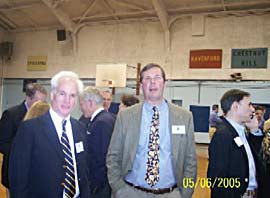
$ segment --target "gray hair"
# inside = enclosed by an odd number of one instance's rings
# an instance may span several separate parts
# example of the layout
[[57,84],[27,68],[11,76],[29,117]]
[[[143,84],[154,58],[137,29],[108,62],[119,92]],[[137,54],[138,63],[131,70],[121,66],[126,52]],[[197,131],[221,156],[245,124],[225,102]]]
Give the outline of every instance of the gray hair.
[[51,82],[51,89],[52,91],[56,91],[58,87],[59,81],[61,79],[65,77],[69,78],[75,81],[77,85],[78,91],[78,93],[81,93],[83,89],[83,83],[79,78],[79,76],[75,73],[71,71],[62,71],[58,73],[52,77]]
[[80,95],[80,99],[84,99],[82,100],[87,101],[91,100],[93,101],[98,105],[102,105],[103,103],[103,98],[99,89],[89,86],[87,87],[82,91]]

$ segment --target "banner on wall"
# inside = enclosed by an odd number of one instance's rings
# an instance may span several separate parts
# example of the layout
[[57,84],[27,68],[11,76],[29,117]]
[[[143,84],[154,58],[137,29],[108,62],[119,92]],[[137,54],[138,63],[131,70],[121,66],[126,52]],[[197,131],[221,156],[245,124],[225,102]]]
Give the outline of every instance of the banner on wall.
[[231,68],[256,68],[254,69],[261,68],[267,68],[267,64],[268,48],[251,48],[247,49],[232,49],[231,62]]
[[30,71],[46,71],[47,69],[47,56],[28,56],[27,59],[27,70]]
[[190,64],[189,62],[190,68],[202,69],[217,68],[221,68],[222,66],[222,50],[220,49],[205,49],[201,50],[190,50]]

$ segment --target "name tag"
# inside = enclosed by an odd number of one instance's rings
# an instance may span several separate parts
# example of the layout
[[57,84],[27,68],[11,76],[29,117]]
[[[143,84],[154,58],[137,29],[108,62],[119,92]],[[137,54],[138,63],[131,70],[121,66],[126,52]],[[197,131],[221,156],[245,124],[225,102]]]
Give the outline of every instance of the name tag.
[[84,151],[84,148],[82,140],[81,142],[75,143],[76,151],[76,153],[79,153]]
[[185,134],[186,133],[185,129],[185,125],[172,125],[172,134]]
[[240,137],[235,137],[234,140],[238,147],[242,146],[243,144],[243,143]]

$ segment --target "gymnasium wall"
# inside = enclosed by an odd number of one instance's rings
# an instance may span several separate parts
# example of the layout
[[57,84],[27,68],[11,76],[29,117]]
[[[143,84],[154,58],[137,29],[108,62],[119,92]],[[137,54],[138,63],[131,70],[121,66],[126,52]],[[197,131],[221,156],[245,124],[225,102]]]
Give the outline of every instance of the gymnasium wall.
[[[77,35],[76,49],[74,52],[73,43],[71,38],[68,34],[66,41],[57,41],[56,30],[15,33],[8,35],[8,39],[14,43],[14,52],[11,60],[4,64],[4,78],[30,78],[38,76],[40,78],[49,78],[55,73],[61,70],[72,70],[78,73],[84,78],[95,78],[95,68],[96,64],[107,63],[126,63],[130,65],[136,65],[138,62],[144,65],[150,62],[155,62],[161,64],[165,68],[168,78],[172,79],[189,80],[223,80],[230,79],[230,74],[240,71],[244,80],[270,80],[270,69],[231,69],[231,48],[255,48],[262,47],[269,48],[270,44],[270,14],[266,15],[256,16],[234,17],[236,16],[215,18],[205,17],[203,36],[192,36],[192,17],[187,17],[176,20],[170,27],[170,47],[169,51],[165,42],[165,35],[159,22],[144,21],[121,24],[109,25],[97,25],[85,26],[81,28]],[[222,69],[189,69],[189,51],[192,49],[223,49]],[[27,71],[26,65],[28,56],[36,56],[39,55],[47,56],[47,63],[48,67],[46,71]],[[128,78],[135,78],[135,72],[130,69],[128,71]],[[268,66],[270,61],[268,57]]]

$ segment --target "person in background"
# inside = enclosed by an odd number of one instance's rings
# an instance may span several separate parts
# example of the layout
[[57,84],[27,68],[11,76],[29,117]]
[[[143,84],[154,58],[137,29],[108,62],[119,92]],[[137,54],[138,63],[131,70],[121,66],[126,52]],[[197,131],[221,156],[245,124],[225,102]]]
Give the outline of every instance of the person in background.
[[265,108],[264,106],[256,105],[255,108],[255,114],[259,123],[259,128],[263,131],[264,124],[265,120],[264,121]]
[[86,87],[80,95],[80,106],[84,116],[89,118],[88,120],[89,124],[87,124],[87,140],[89,159],[90,159],[88,167],[91,171],[89,176],[90,182],[91,198],[111,198],[111,191],[107,176],[106,160],[106,156],[112,133],[115,121],[115,116],[108,112],[104,110],[103,105],[103,99],[101,94],[99,90],[95,88],[91,87]]
[[270,193],[270,187],[269,189],[270,179],[270,125],[268,125],[266,129],[265,127],[264,133],[264,137],[262,141],[260,153],[260,156],[262,160],[263,165],[263,169],[262,188],[262,194],[261,198],[268,198]]
[[108,90],[102,92],[103,102],[103,108],[107,111],[109,111],[109,109],[111,105],[112,99],[112,95],[110,91]]
[[191,198],[194,190],[194,188],[183,188],[183,179],[187,178],[195,181],[197,173],[197,162],[195,149],[193,119],[191,113],[165,100],[163,96],[166,78],[165,73],[162,67],[154,63],[150,63],[141,70],[140,77],[140,81],[144,96],[144,102],[138,104],[119,112],[108,151],[107,158],[108,177],[113,193],[116,198],[146,198],[150,197],[169,198]]
[[[258,126],[258,122],[254,114],[255,110],[251,102],[251,98],[249,93],[238,89],[233,89],[226,92],[222,97],[220,102],[224,115],[222,118],[222,122],[218,124],[214,135],[209,146],[209,162],[207,176],[211,181],[213,185],[211,187],[211,198],[256,198],[258,194],[258,189],[260,182],[260,162],[256,154],[256,150],[250,142],[246,128],[250,131],[250,135],[258,133],[259,129]],[[226,179],[234,183],[228,187],[226,184]],[[222,181],[220,184],[214,185],[214,180]]]
[[50,104],[46,102],[42,101],[38,101],[36,102],[31,106],[29,110],[26,114],[23,120],[25,121],[26,120],[32,119],[42,115],[49,111],[50,107]]
[[46,90],[41,84],[37,83],[31,83],[26,85],[25,98],[25,100],[20,104],[16,106],[10,108],[4,111],[1,118],[0,123],[0,151],[3,155],[2,170],[2,179],[1,181],[3,185],[7,188],[7,197],[9,197],[9,190],[8,170],[9,156],[12,143],[15,136],[18,128],[25,115],[31,106],[37,101],[45,101],[47,96],[47,92]]
[[47,198],[51,197],[56,198],[70,197],[75,198],[90,198],[88,175],[88,155],[85,150],[86,144],[86,137],[83,126],[76,120],[69,115],[76,105],[77,97],[83,88],[83,84],[76,73],[69,71],[61,71],[51,78],[51,93],[50,91],[51,106],[50,110],[42,116],[22,122],[18,130],[11,149],[9,167],[10,192],[12,198],[33,198],[42,197]]
[[121,102],[119,106],[119,109],[120,111],[124,109],[140,102],[138,98],[136,96],[132,95],[130,95],[124,94],[121,98]]
[[216,127],[217,123],[221,122],[221,119],[218,115],[219,110],[219,106],[218,104],[214,104],[213,106],[212,104],[212,110],[209,117],[209,123],[210,127]]

